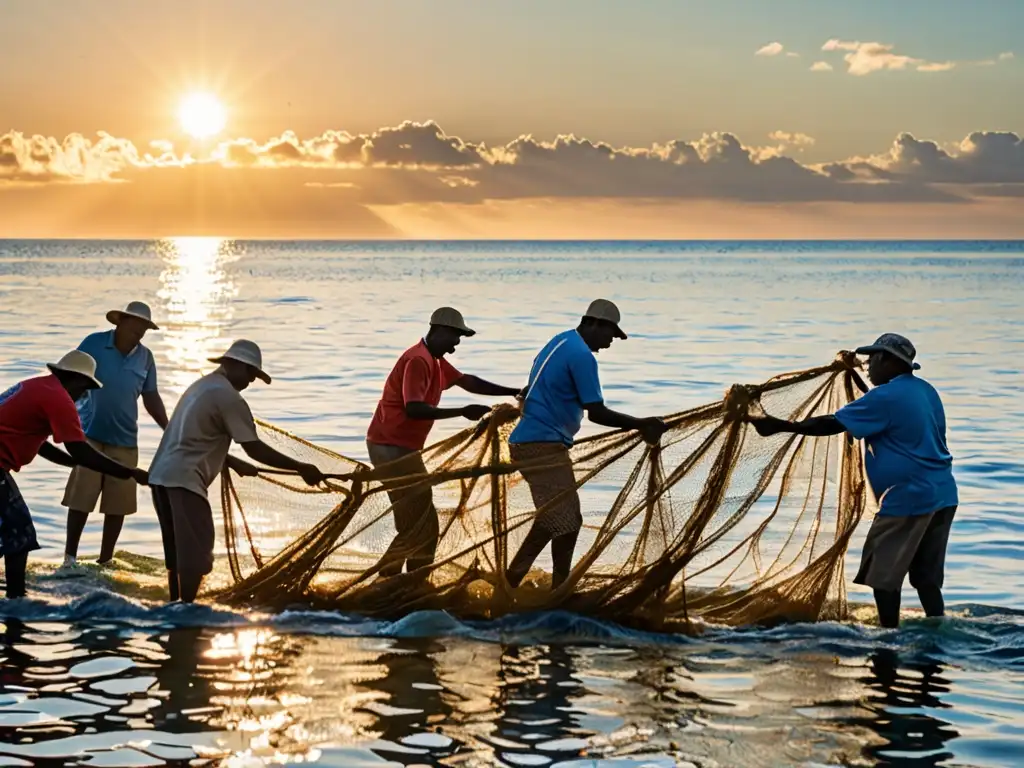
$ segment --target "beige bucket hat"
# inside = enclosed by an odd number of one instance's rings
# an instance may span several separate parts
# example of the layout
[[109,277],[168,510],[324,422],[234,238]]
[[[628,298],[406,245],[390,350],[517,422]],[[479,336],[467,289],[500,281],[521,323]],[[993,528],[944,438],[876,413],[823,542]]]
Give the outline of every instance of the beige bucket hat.
[[145,321],[150,330],[159,330],[158,326],[152,320],[150,307],[146,303],[139,301],[133,301],[128,304],[124,310],[111,310],[106,315],[106,319],[112,324],[117,325],[123,317],[132,317]]
[[619,309],[613,302],[605,299],[596,299],[589,306],[584,317],[605,321],[611,323],[615,328],[617,337],[626,340],[627,336],[620,328],[621,316]]
[[249,340],[240,339],[233,342],[227,351],[218,357],[210,358],[210,362],[221,363],[224,359],[229,359],[244,363],[255,369],[257,376],[267,384],[271,384],[271,377],[262,369],[262,356],[260,348],[256,343]]
[[52,373],[61,372],[79,375],[89,381],[94,388],[102,388],[102,383],[95,377],[96,367],[96,360],[88,354],[79,350],[72,350],[64,355],[57,363],[48,363],[47,367]]
[[451,307],[441,307],[433,312],[430,319],[430,324],[452,328],[459,331],[466,336],[473,336],[476,332],[467,326],[461,313],[457,310]]

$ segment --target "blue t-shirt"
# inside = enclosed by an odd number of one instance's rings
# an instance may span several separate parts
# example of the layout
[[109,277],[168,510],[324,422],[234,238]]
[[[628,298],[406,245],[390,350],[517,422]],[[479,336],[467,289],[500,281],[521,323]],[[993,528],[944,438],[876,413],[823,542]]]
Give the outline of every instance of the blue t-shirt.
[[603,402],[596,357],[574,328],[556,335],[541,351],[534,360],[529,379],[528,390],[523,406],[520,421],[509,437],[509,443],[516,444],[534,442],[560,442],[570,447],[582,424],[585,405]]
[[947,448],[945,414],[939,395],[929,383],[910,374],[903,374],[870,391],[838,411],[834,416],[853,437],[865,440],[865,460],[868,479],[880,504],[879,514],[887,516],[908,516],[932,513],[940,509],[958,504],[958,493],[952,470],[952,458]]
[[138,399],[141,394],[157,391],[157,373],[153,356],[149,349],[140,344],[125,357],[114,345],[114,330],[89,334],[77,348],[91,355],[97,362],[96,377],[103,384],[102,388],[88,391],[77,403],[83,429],[87,437],[98,442],[125,447],[136,447],[138,431]]

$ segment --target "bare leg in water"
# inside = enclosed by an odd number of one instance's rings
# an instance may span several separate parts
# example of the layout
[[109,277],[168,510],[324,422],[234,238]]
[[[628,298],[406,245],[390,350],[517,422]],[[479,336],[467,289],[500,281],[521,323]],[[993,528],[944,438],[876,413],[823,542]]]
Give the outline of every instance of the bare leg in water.
[[[103,531],[100,554],[97,562],[101,564],[107,563],[112,560],[118,539],[123,526],[124,517],[117,515],[104,515]],[[67,536],[65,550],[65,555],[72,557],[77,557],[80,540],[88,519],[88,513],[72,509],[68,511],[67,526]]]
[[553,565],[552,590],[557,589],[567,580],[571,571],[572,560],[578,535],[578,531],[554,537],[552,541],[552,553]]
[[100,554],[97,562],[104,565],[113,559],[117,542],[123,526],[124,517],[117,515],[104,515],[104,522],[102,536]]
[[203,574],[182,572],[178,571],[178,579],[180,587],[180,600],[185,603],[190,603],[194,602],[196,598],[203,579]]
[[[899,624],[901,599],[901,590],[884,590],[874,589],[874,596],[879,618],[880,625],[885,628],[897,628]],[[918,595],[926,616],[935,618],[944,616],[944,600],[940,589],[933,585],[928,585],[917,588]]]
[[168,570],[169,602],[177,602],[180,598],[180,589],[178,573],[176,570]]
[[557,589],[568,577],[571,570],[571,563],[578,535],[577,531],[552,538],[546,529],[534,522],[521,547],[515,556],[507,571],[507,578],[513,588],[518,587],[539,555],[547,544],[551,541],[553,566],[552,589]]
[[6,596],[9,600],[26,596],[26,576],[28,552],[8,554],[3,557],[5,568],[6,590]]
[[884,628],[897,628],[899,624],[901,594],[901,590],[885,590],[875,589],[873,592],[880,624]]
[[517,588],[525,577],[533,563],[543,550],[551,538],[545,529],[534,522],[520,548],[507,570],[506,575],[509,583],[513,588]]
[[204,576],[196,573],[186,573],[175,570],[168,570],[169,602],[178,602],[191,603],[195,601]]
[[940,588],[933,585],[918,587],[917,592],[922,606],[925,612],[927,617],[942,617],[944,614],[944,599]]

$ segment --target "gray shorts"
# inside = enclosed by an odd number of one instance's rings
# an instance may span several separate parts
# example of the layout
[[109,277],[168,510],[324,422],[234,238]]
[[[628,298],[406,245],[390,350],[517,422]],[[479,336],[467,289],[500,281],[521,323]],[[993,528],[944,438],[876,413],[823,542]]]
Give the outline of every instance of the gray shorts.
[[876,515],[864,544],[860,568],[853,582],[876,589],[890,591],[901,589],[905,578],[909,573],[911,585],[916,589],[932,586],[942,589],[946,551],[951,527],[957,507],[951,506],[928,514],[903,517]]
[[[389,488],[387,492],[392,503],[396,529],[399,534],[412,534],[422,522],[426,527],[419,533],[437,539],[437,513],[433,503],[432,486],[426,482],[403,487]],[[392,478],[400,479],[413,475],[428,474],[421,452],[398,446],[378,444],[367,441],[367,447],[371,463],[376,470],[383,466],[389,467],[381,478],[382,485],[388,489],[388,480]]]
[[215,534],[212,510],[208,499],[186,489],[155,485],[151,487],[154,504],[161,530],[166,568],[180,573],[206,575],[213,571]]

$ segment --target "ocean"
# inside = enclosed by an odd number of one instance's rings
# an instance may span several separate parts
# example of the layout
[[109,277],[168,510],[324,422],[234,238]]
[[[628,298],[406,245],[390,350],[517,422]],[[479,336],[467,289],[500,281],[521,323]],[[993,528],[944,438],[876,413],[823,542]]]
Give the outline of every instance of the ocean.
[[[721,399],[726,387],[820,364],[889,330],[909,336],[918,347],[921,372],[944,397],[961,499],[947,561],[947,620],[921,619],[912,589],[904,590],[904,627],[891,632],[855,622],[734,630],[712,627],[699,637],[648,635],[565,613],[527,615],[492,623],[464,622],[426,611],[387,623],[338,614],[291,611],[272,615],[207,605],[166,606],[135,596],[47,581],[30,600],[0,604],[0,765],[183,765],[198,758],[231,765],[310,761],[319,765],[690,766],[1017,766],[1024,762],[1024,472],[1017,448],[1024,434],[1020,362],[1024,345],[1024,242],[278,242],[191,238],[156,241],[0,241],[0,389],[37,373],[92,332],[106,328],[105,313],[138,298],[150,304],[161,330],[147,335],[168,407],[235,337],[259,342],[273,385],[254,384],[245,395],[257,416],[334,450],[365,461],[364,431],[396,355],[421,337],[434,307],[455,305],[478,332],[452,359],[462,370],[511,387],[524,384],[533,356],[552,334],[572,326],[593,297],[617,302],[629,338],[599,355],[606,400],[614,409],[654,416]],[[66,517],[60,503],[67,471],[38,459],[17,477],[44,545],[33,561],[59,561]],[[118,549],[153,558],[161,555],[158,526],[144,488],[138,514],[127,520]],[[144,465],[157,447],[159,430],[142,412],[139,444]],[[97,554],[102,521],[94,514],[79,549],[85,559]],[[439,439],[466,424],[438,422],[431,436]],[[849,552],[848,572],[855,570],[865,524]],[[850,583],[850,600],[867,604],[870,592]],[[443,401],[451,406],[473,401],[461,392]]]

